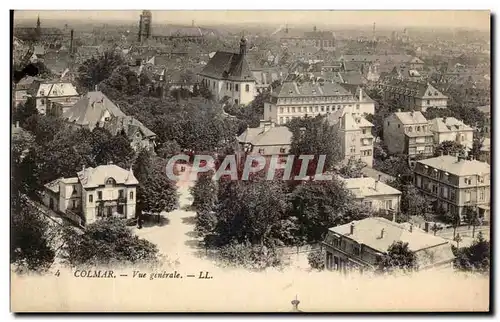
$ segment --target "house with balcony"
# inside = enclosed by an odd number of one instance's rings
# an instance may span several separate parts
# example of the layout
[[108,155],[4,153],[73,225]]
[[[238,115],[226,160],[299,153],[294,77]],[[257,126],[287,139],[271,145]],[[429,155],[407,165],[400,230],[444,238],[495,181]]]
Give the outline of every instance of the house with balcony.
[[400,209],[401,191],[398,190],[386,184],[379,179],[375,179],[370,177],[363,177],[361,178],[342,178],[341,181],[344,182],[346,189],[352,192],[356,200],[376,211],[381,211],[392,214],[394,216],[398,213]]
[[313,82],[285,81],[282,85],[272,92],[269,101],[264,103],[264,119],[273,121],[280,125],[286,124],[294,118],[299,118],[307,116],[326,115],[345,109],[348,113],[361,116],[374,113],[374,101],[369,98],[364,91],[359,87],[351,91],[347,89],[343,85],[336,83],[311,81]]
[[434,138],[434,143],[437,145],[442,143],[445,141],[452,141],[462,145],[468,150],[472,149],[473,143],[473,137],[474,129],[453,117],[444,117],[442,118],[436,118],[429,121],[429,126],[430,130],[433,134]]
[[398,112],[390,114],[384,121],[384,127],[383,131],[384,141],[386,143],[388,150],[391,154],[405,154],[409,156],[410,160],[415,158],[417,156],[432,156],[434,151],[434,135],[430,130],[430,126],[427,120],[420,111],[414,111],[410,112]]
[[464,214],[464,207],[471,207],[477,210],[480,217],[485,222],[489,222],[490,210],[490,183],[491,179],[490,164],[476,160],[469,160],[462,156],[458,156],[443,155],[443,156],[417,161],[414,170],[414,185],[426,196],[433,199],[435,203],[435,207],[451,214],[457,214],[462,218]]
[[409,250],[416,254],[418,269],[445,268],[451,268],[454,258],[451,245],[447,240],[427,233],[415,227],[397,223],[380,217],[370,217],[365,219],[330,228],[322,244],[325,250],[325,257],[326,269],[332,271],[346,272],[352,270],[362,271],[375,269],[380,261],[387,252],[389,247],[395,242],[401,241],[408,244]]
[[379,82],[378,88],[382,90],[385,100],[396,99],[403,103],[406,108],[425,112],[429,107],[438,108],[446,108],[447,106],[448,97],[443,94],[429,83],[400,79],[389,76]]
[[342,109],[328,115],[327,120],[330,124],[337,128],[340,137],[341,145],[341,151],[345,162],[352,158],[363,161],[368,167],[372,167],[373,163],[373,144],[374,138],[371,130],[374,125],[365,119],[365,118],[354,113],[350,113],[349,108],[342,108]]
[[77,172],[75,177],[65,178],[60,178],[45,185],[43,199],[43,203],[52,210],[62,214],[74,222],[82,226],[93,223],[100,219],[112,216],[127,219],[135,218],[136,214],[136,190],[139,183],[133,173],[132,169],[127,170],[112,164],[95,167],[83,168],[81,171]]

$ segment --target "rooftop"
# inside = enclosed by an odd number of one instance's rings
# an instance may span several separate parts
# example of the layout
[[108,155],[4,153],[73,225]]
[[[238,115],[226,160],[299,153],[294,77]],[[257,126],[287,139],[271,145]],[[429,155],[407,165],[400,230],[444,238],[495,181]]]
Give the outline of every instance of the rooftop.
[[361,198],[373,196],[392,195],[397,195],[402,193],[400,191],[388,185],[383,182],[370,177],[365,177],[361,178],[353,178],[341,179],[345,184],[347,189],[354,193],[355,197]]
[[217,51],[200,73],[202,75],[218,79],[240,80],[253,81],[254,79],[247,61],[245,55],[229,52]]
[[477,160],[466,160],[462,159],[459,161],[457,157],[448,155],[444,155],[438,157],[417,161],[425,166],[431,167],[443,171],[445,171],[451,174],[459,176],[480,175],[490,174],[490,165],[484,162],[481,162]]
[[246,128],[248,129],[237,138],[242,143],[249,143],[255,146],[267,146],[290,145],[292,138],[292,133],[287,126],[275,126],[272,124],[268,125],[263,125],[257,128]]
[[420,111],[415,111],[413,112],[395,112],[394,114],[401,122],[401,123],[405,125],[420,124],[428,123],[427,119],[424,116]]
[[301,97],[324,96],[351,96],[354,95],[339,84],[335,83],[328,83],[326,82],[322,84],[318,83],[306,82],[302,83],[294,82],[285,82],[273,92],[273,96],[282,97]]
[[[394,242],[401,241],[408,244],[410,251],[417,252],[427,248],[444,244],[450,247],[449,251],[451,252],[451,248],[446,240],[440,237],[414,229],[410,232],[405,226],[381,217],[371,217],[358,221],[353,221],[352,224],[354,224],[353,234],[350,233],[351,229],[351,223],[345,224],[328,229],[331,231],[354,240],[360,244],[363,244],[383,253],[387,252],[388,249]],[[384,229],[383,238],[381,233]]]
[[133,185],[137,185],[138,181],[135,177],[133,173],[132,169],[126,170],[122,168],[112,164],[102,165],[95,168],[89,167],[90,168],[85,168],[77,173],[79,180],[84,188],[94,188],[105,184],[106,180],[109,178],[113,178],[117,184]]
[[429,121],[430,126],[432,131],[437,132],[444,132],[465,131],[473,131],[473,129],[469,126],[465,124],[461,121],[453,117],[447,117],[443,118],[436,118]]

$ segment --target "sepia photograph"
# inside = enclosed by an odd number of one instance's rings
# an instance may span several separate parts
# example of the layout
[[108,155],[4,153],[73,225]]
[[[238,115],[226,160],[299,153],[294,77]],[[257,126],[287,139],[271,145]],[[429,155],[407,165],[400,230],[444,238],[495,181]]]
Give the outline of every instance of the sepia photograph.
[[10,279],[11,313],[49,312],[312,313],[491,312],[491,260],[492,174],[490,169],[493,132],[491,114],[491,12],[487,10],[245,10],[10,10]]

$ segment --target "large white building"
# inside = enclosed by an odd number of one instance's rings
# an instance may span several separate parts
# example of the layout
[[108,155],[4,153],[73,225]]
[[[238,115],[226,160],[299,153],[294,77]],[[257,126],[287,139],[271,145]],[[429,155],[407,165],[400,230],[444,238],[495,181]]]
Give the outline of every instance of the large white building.
[[216,100],[220,101],[227,97],[229,103],[238,105],[241,104],[245,105],[250,103],[257,94],[256,85],[256,81],[251,71],[246,57],[247,45],[246,39],[242,38],[240,42],[240,49],[239,53],[233,53],[229,52],[217,51],[213,57],[208,62],[202,71],[198,74],[203,85],[210,90]]
[[82,225],[89,224],[106,217],[115,216],[128,219],[134,218],[136,214],[136,189],[139,183],[133,173],[132,169],[127,170],[112,164],[98,166],[95,168],[84,168],[78,172],[76,177],[66,178],[60,178],[45,185],[45,193],[43,198],[44,204],[53,210],[64,214],[72,220]]
[[50,114],[52,106],[52,103],[57,103],[66,106],[70,106],[76,103],[81,98],[74,86],[69,82],[58,81],[52,82],[45,82],[35,81],[30,94],[35,100],[37,110],[41,115]]
[[285,82],[272,93],[270,101],[264,104],[264,120],[269,121],[273,121],[280,125],[288,123],[292,119],[298,117],[324,115],[345,109],[349,114],[361,116],[368,114],[374,114],[374,109],[375,103],[361,88],[351,91],[337,83],[317,82]]
[[430,129],[434,136],[434,144],[440,144],[446,141],[452,141],[456,142],[460,144],[468,149],[472,149],[473,143],[473,137],[474,129],[453,117],[445,117],[441,118],[436,118],[429,121],[429,125]]

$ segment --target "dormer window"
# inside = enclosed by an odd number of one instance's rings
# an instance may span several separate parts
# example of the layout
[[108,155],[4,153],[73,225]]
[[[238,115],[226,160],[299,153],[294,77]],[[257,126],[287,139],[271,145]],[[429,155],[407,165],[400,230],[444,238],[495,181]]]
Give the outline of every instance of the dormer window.
[[116,181],[112,178],[108,178],[105,183],[106,186],[112,186],[116,185]]

